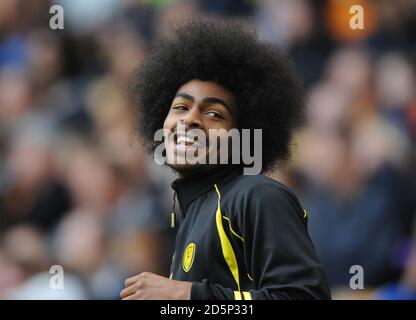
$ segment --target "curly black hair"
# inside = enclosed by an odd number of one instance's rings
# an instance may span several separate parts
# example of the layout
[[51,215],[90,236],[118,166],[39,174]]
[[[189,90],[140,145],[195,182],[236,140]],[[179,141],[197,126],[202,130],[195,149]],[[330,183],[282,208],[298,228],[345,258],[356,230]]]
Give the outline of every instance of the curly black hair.
[[264,171],[281,164],[289,158],[292,129],[304,120],[304,99],[302,86],[295,75],[291,62],[278,48],[259,40],[255,33],[248,30],[239,23],[195,21],[183,25],[176,29],[174,36],[156,41],[149,55],[133,78],[131,85],[136,102],[139,119],[138,127],[147,147],[152,152],[156,146],[153,140],[155,131],[162,128],[175,94],[180,86],[194,79],[212,81],[224,87],[235,95],[239,114],[238,128],[262,129],[263,141],[262,167]]

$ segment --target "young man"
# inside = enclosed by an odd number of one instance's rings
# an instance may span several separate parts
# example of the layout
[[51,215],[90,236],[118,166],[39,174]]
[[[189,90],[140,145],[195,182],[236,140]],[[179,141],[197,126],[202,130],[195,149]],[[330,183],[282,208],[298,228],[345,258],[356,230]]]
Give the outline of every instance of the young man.
[[[256,36],[234,24],[193,22],[179,28],[173,37],[157,44],[137,75],[135,88],[138,99],[141,132],[151,151],[157,150],[158,142],[154,138],[155,132],[162,127],[169,132],[164,142],[166,157],[179,177],[171,184],[178,197],[181,215],[169,279],[150,273],[144,273],[127,279],[120,296],[125,299],[329,299],[330,295],[324,273],[307,232],[307,216],[295,195],[283,185],[263,175],[243,175],[244,164],[219,164],[187,161],[185,153],[199,151],[199,159],[207,159],[213,148],[201,148],[200,140],[188,137],[189,131],[197,129],[208,135],[214,129],[220,129],[213,139],[224,140],[225,133],[233,129],[262,129],[261,163],[263,173],[288,159],[291,131],[302,120],[303,108],[302,92],[288,61],[274,48],[259,41]],[[251,142],[240,144],[244,147],[254,147]],[[213,141],[207,139],[207,146]]]

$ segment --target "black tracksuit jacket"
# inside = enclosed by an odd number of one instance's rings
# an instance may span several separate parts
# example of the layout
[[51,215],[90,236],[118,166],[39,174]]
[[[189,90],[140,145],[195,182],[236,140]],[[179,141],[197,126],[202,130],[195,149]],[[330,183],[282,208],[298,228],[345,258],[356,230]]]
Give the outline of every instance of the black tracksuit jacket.
[[193,282],[191,289],[191,299],[234,299],[238,300],[259,299],[330,299],[330,293],[324,272],[307,231],[307,215],[294,194],[286,187],[280,183],[262,175],[243,175],[241,168],[233,166],[221,166],[218,170],[205,176],[177,179],[171,184],[176,193],[181,210],[177,223],[179,227],[176,239],[176,246],[172,261],[170,278],[180,280]]

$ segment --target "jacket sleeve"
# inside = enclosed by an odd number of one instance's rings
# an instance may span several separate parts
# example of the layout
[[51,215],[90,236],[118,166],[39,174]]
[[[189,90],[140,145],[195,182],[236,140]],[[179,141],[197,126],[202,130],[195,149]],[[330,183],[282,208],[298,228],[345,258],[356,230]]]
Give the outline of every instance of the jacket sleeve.
[[208,280],[193,283],[191,294],[191,299],[234,299],[238,298],[255,299],[331,299],[330,294],[324,273],[306,228],[306,222],[303,209],[293,194],[279,185],[272,183],[258,185],[248,191],[241,201],[241,212],[239,224],[244,236],[244,256],[246,268],[252,276],[254,284],[254,289],[247,292],[237,293],[231,289],[212,283]]

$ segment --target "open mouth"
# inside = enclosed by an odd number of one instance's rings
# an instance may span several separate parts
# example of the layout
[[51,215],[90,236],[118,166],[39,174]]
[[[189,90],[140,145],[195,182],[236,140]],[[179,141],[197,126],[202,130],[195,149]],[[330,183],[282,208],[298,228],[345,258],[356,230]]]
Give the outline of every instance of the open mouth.
[[188,147],[201,148],[205,146],[202,142],[201,144],[201,140],[198,136],[192,135],[193,136],[188,136],[185,134],[178,134],[176,131],[173,136],[173,140],[175,145],[177,146],[184,147]]
[[[186,131],[182,130],[176,130],[168,135],[167,138],[169,142],[167,147],[169,162],[173,164],[186,164],[188,163],[192,164],[201,163],[205,164],[210,161],[217,161],[220,142],[218,142],[217,135],[213,138],[217,139],[216,143],[211,143],[212,136],[208,135],[201,129],[194,130],[194,128]],[[186,162],[182,163],[183,159]]]

